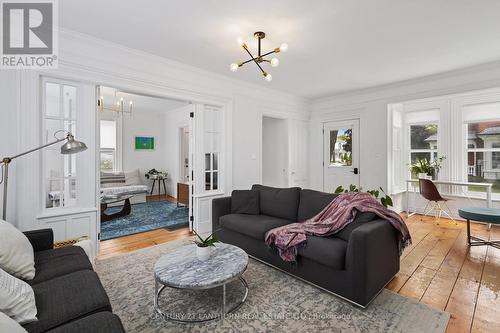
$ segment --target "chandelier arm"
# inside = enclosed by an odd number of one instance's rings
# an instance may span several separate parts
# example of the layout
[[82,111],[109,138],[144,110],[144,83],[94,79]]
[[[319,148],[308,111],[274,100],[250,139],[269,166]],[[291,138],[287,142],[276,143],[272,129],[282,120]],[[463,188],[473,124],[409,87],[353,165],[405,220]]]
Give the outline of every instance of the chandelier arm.
[[252,57],[252,58],[243,62],[239,63],[239,66],[241,66],[248,63],[253,61],[258,59]]
[[253,56],[250,51],[246,48],[244,48],[246,52],[250,55],[252,59],[262,72],[265,76],[266,73],[255,58]]
[[[276,53],[277,53],[276,50],[275,48],[275,50],[268,52],[260,56],[260,57],[264,57],[271,54]],[[279,48],[278,49],[279,51]]]

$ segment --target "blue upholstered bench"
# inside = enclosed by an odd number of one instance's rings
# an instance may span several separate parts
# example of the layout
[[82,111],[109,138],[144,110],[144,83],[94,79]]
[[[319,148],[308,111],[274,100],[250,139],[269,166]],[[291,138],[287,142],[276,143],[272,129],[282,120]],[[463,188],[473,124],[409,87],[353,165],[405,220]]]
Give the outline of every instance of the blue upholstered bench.
[[468,243],[470,246],[485,245],[490,245],[500,249],[500,240],[496,241],[489,241],[470,235],[470,220],[500,225],[500,209],[492,208],[469,207],[465,208],[459,209],[459,216],[467,220],[467,229]]

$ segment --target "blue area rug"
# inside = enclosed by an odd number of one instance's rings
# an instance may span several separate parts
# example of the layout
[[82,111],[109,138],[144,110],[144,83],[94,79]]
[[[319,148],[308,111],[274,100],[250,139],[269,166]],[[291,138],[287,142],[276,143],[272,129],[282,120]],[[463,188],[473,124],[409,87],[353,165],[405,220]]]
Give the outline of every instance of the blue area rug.
[[[166,201],[160,202],[153,202],[137,204],[132,205],[131,212],[129,215],[108,221],[101,222],[101,240],[106,240],[124,236],[143,232],[162,228],[173,229],[183,225],[188,226],[188,207],[177,207],[177,205]],[[123,207],[111,207],[106,210],[106,213],[113,213],[119,211]]]

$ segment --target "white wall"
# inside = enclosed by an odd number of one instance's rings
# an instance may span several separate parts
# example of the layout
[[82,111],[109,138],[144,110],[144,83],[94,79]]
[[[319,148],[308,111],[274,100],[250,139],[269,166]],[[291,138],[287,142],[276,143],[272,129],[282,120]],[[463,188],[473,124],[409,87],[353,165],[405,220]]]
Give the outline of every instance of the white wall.
[[262,183],[265,185],[280,187],[284,187],[288,186],[288,168],[289,164],[288,155],[288,125],[286,120],[268,117],[263,117],[262,134],[262,145],[263,149],[262,158]]
[[[143,177],[145,173],[153,168],[163,171],[168,170],[167,165],[167,158],[166,154],[167,148],[167,134],[165,130],[165,113],[153,112],[141,111],[143,112],[134,112],[131,117],[127,114],[123,116],[123,140],[122,147],[123,157],[122,164],[124,172],[139,169],[141,177],[144,183],[151,187],[152,182]],[[151,151],[143,150],[135,150],[135,136],[155,136],[155,149]],[[158,189],[155,185],[155,190],[153,194],[157,194]],[[163,194],[163,187],[160,192]]]
[[[0,122],[0,159],[19,153],[18,146],[17,114],[18,108],[18,100],[17,96],[18,82],[18,76],[16,72],[3,70],[0,74],[0,91],[2,104]],[[17,218],[17,200],[16,196],[18,192],[16,191],[17,179],[16,165],[20,160],[14,160],[10,165],[9,172],[8,193],[7,220],[16,224]],[[3,182],[0,186],[0,215],[2,211],[3,193]]]
[[379,187],[388,188],[388,172],[389,168],[388,147],[388,138],[392,130],[388,125],[388,104],[423,98],[496,87],[500,87],[500,62],[498,62],[412,80],[401,82],[379,87],[334,95],[313,101],[310,128],[310,143],[309,180],[312,188],[322,189],[322,123],[326,121],[355,118],[360,118],[360,144],[361,148],[360,171],[360,185],[366,189]]
[[[309,117],[309,102],[301,98],[272,89],[272,83],[250,84],[126,47],[71,31],[61,30],[59,38],[59,69],[43,72],[25,71],[19,82],[14,82],[14,76],[2,70],[0,75],[11,88],[0,90],[0,99],[4,106],[23,102],[16,115],[8,115],[12,111],[5,107],[1,107],[1,119],[10,119],[10,123],[2,134],[2,146],[16,147],[15,151],[21,151],[38,145],[40,140],[38,132],[32,129],[39,128],[39,118],[31,116],[38,111],[38,83],[39,75],[55,76],[77,81],[114,87],[124,90],[216,105],[224,105],[226,112],[227,134],[231,140],[225,140],[226,160],[225,170],[226,178],[224,192],[229,194],[232,188],[249,188],[252,184],[261,182],[261,120],[264,113],[278,114],[282,117],[297,122],[307,121]],[[17,193],[33,193],[34,200],[40,200],[36,194],[40,192],[39,176],[36,170],[40,162],[38,155],[15,163],[15,168],[17,172],[16,179],[30,179],[17,186]],[[20,206],[18,196],[17,216],[12,214],[12,222],[23,221],[19,225],[22,230],[40,227],[39,220],[40,214],[45,214],[36,201]],[[293,161],[298,158],[298,151],[292,150]],[[95,153],[95,147],[89,147],[88,154]],[[88,112],[94,112],[91,102],[88,106]],[[89,184],[97,180],[88,178]]]
[[166,168],[169,174],[167,182],[167,193],[171,196],[177,198],[177,184],[180,180],[180,142],[179,129],[189,125],[189,113],[194,110],[194,105],[188,105],[180,108],[168,111],[165,115],[164,124],[165,138],[166,142],[165,146]]

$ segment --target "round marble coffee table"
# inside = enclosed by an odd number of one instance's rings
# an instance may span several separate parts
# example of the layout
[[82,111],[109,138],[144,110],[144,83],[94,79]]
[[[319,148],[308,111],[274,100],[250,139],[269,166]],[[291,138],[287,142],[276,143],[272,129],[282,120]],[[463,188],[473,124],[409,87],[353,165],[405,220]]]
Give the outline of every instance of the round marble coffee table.
[[[154,269],[155,282],[154,305],[154,310],[164,318],[175,321],[182,322],[204,322],[220,318],[224,315],[232,312],[238,309],[245,301],[248,295],[248,286],[242,275],[246,269],[248,264],[248,255],[241,249],[233,245],[221,243],[217,243],[214,247],[211,255],[208,259],[200,260],[196,254],[196,244],[185,245],[161,257],[156,263]],[[208,318],[200,318],[185,320],[161,311],[158,305],[158,299],[165,287],[194,290],[209,289],[218,287],[222,285],[222,299],[221,312]],[[226,284],[237,279],[241,281],[245,289],[244,296],[236,305],[229,309],[226,309]]]

